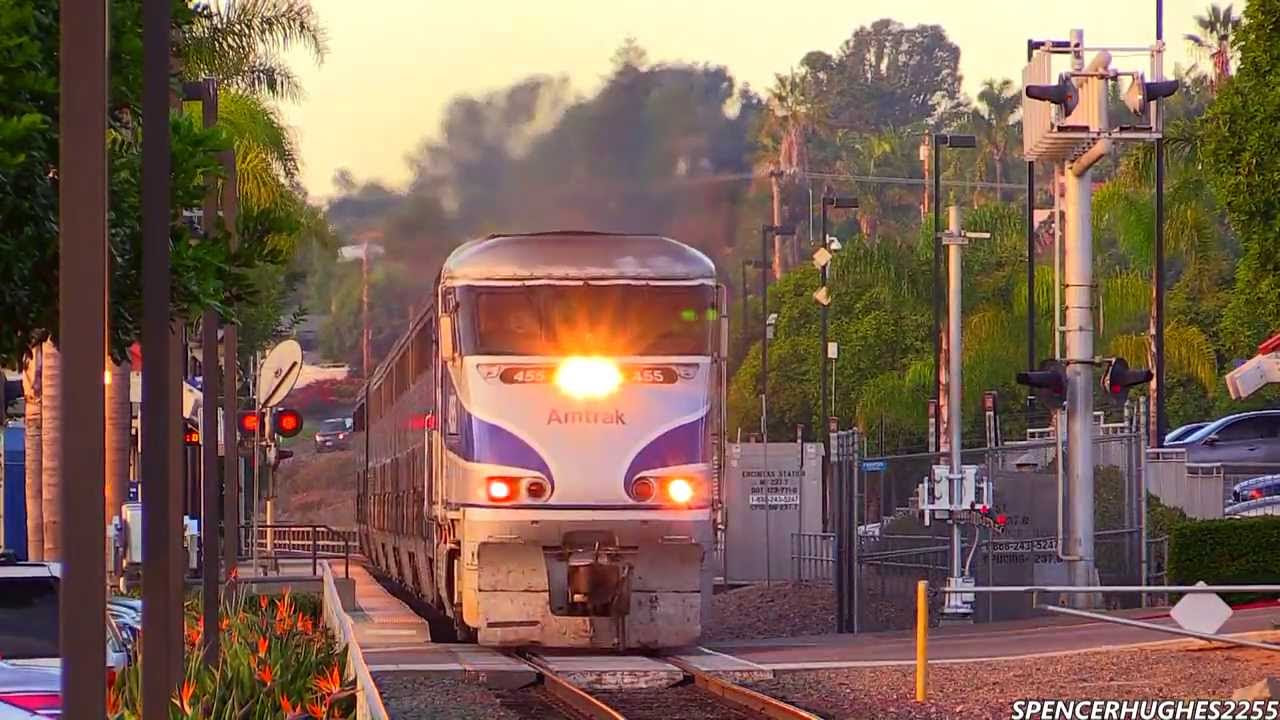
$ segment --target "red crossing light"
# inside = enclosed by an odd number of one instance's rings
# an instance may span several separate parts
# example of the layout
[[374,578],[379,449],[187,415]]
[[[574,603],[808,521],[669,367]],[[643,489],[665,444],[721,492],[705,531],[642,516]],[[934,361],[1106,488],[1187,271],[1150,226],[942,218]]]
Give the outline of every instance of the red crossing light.
[[282,409],[274,412],[273,417],[274,431],[278,434],[284,437],[293,437],[299,434],[303,426],[303,420],[301,415],[296,410],[290,409]]
[[238,426],[241,433],[245,435],[254,435],[262,428],[262,417],[261,413],[252,411],[241,411],[238,417]]

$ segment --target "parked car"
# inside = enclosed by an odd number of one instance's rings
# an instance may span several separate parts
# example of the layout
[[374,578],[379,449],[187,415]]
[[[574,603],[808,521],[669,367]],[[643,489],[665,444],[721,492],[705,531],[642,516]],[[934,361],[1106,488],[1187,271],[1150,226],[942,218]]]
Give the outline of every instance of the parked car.
[[61,717],[61,681],[59,668],[53,667],[29,666],[0,661],[0,720],[30,720],[40,718]]
[[332,418],[324,421],[314,437],[315,449],[317,453],[350,449],[350,427],[347,420],[342,418]]
[[1165,445],[1185,439],[1195,432],[1211,424],[1207,422],[1198,422],[1181,426],[1167,433],[1165,437]]
[[1169,444],[1168,447],[1186,449],[1188,463],[1220,463],[1245,465],[1262,464],[1280,464],[1280,409],[1247,412],[1228,416],[1212,422],[1182,439]]
[[[26,667],[45,667],[57,669],[60,665],[59,618],[60,565],[56,563],[20,562],[12,551],[0,551],[0,658],[10,665]],[[132,661],[131,646],[111,613],[106,612],[105,668],[110,680]]]
[[1224,517],[1242,517],[1260,515],[1280,515],[1280,473],[1252,478],[1236,484],[1233,488],[1230,500],[1224,510]]

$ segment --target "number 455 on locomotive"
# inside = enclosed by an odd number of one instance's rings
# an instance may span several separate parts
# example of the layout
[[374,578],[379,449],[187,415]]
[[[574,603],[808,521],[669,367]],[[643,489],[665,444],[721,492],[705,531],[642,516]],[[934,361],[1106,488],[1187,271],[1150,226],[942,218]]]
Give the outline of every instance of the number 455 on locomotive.
[[432,300],[369,379],[353,421],[366,435],[366,448],[357,440],[358,516],[361,548],[379,570],[449,618],[459,638],[497,646],[632,648],[678,647],[698,641],[710,598],[723,446],[726,330],[725,297],[712,262],[696,249],[666,237],[575,232],[491,236],[464,244],[450,254],[432,290]]

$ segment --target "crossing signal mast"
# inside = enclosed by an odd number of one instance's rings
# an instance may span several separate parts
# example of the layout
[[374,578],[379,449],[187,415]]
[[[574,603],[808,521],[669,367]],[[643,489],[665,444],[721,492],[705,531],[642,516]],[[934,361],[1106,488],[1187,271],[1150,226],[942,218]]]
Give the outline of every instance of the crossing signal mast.
[[[1152,381],[1150,371],[1130,369],[1124,359],[1104,360],[1094,356],[1094,330],[1091,219],[1092,167],[1119,143],[1155,141],[1161,137],[1162,121],[1158,103],[1178,91],[1178,82],[1163,79],[1163,40],[1144,48],[1085,48],[1082,30],[1072,30],[1069,41],[1037,42],[1022,75],[1027,102],[1023,103],[1024,155],[1028,161],[1047,160],[1059,165],[1065,184],[1065,240],[1062,278],[1054,284],[1063,292],[1065,357],[1044,361],[1038,370],[1018,374],[1018,382],[1033,388],[1041,404],[1060,418],[1064,407],[1066,415],[1068,491],[1066,547],[1058,547],[1059,556],[1068,562],[1072,584],[1081,587],[1097,585],[1094,561],[1093,395],[1095,366],[1106,366],[1102,389],[1110,400],[1123,402],[1132,386]],[[1122,71],[1111,67],[1111,52],[1147,52],[1154,80],[1150,82],[1143,71]],[[1112,82],[1129,81],[1122,97],[1132,117],[1114,126],[1108,116],[1108,91]],[[1054,74],[1053,61],[1062,55],[1069,59],[1070,69]],[[1094,601],[1092,595],[1072,595],[1073,603],[1085,608]],[[1086,65],[1085,50],[1097,52]],[[1053,423],[1061,438],[1063,422]]]

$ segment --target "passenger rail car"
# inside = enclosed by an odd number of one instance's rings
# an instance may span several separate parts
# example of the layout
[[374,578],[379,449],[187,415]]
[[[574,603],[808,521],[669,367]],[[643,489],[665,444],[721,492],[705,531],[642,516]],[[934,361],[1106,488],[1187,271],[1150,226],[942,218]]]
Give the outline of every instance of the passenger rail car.
[[676,240],[650,235],[556,232],[488,237],[463,244],[445,260],[430,303],[369,378],[353,420],[358,431],[357,508],[361,549],[381,572],[451,619],[460,638],[488,645],[627,649],[683,646],[697,641],[710,600],[723,447],[726,329],[724,290],[708,257]]

